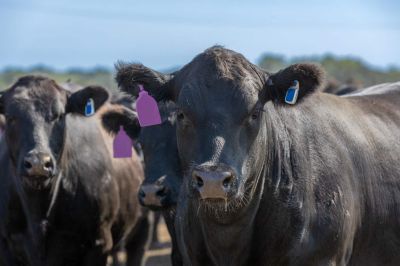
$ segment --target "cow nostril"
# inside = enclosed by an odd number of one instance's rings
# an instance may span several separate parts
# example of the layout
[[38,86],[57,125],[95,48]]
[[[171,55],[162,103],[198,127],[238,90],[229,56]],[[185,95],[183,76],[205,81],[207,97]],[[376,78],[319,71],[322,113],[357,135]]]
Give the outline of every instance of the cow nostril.
[[156,194],[157,197],[165,197],[167,193],[167,191],[165,187],[163,187],[157,191]]
[[198,176],[196,176],[196,183],[199,189],[200,188],[204,185],[204,182],[202,178]]
[[52,161],[49,161],[45,163],[44,166],[47,170],[48,169],[53,168],[53,164]]
[[31,169],[32,168],[32,164],[28,161],[24,161],[24,168],[27,169]]
[[226,188],[230,187],[229,186],[232,182],[232,176],[228,176],[230,177],[226,177],[223,181],[223,186]]
[[146,197],[146,193],[141,189],[139,191],[139,197],[143,199]]

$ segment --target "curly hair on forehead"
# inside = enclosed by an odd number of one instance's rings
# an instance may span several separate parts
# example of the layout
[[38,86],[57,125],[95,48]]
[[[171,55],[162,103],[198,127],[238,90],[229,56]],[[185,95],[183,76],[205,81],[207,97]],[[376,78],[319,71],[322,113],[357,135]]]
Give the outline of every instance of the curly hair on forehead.
[[55,88],[59,90],[63,89],[52,79],[45,76],[37,75],[27,75],[20,78],[12,85],[10,89],[16,88],[19,87],[30,87],[35,86],[45,88]]
[[207,49],[202,53],[195,57],[187,66],[188,68],[194,65],[198,64],[204,66],[207,70],[215,72],[217,74],[216,79],[223,79],[233,81],[237,84],[247,83],[250,77],[255,77],[261,81],[261,77],[265,74],[258,67],[254,65],[250,62],[241,54],[231,50],[227,49],[220,45],[216,45],[211,47]]

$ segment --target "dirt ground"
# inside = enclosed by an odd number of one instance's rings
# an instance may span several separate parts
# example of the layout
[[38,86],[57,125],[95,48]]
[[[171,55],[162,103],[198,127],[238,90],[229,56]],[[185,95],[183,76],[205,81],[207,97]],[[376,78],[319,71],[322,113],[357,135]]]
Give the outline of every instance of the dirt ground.
[[[152,246],[145,254],[146,262],[145,266],[171,266],[170,258],[171,248],[170,237],[166,226],[162,218],[159,223],[157,233],[158,231],[158,237],[161,245],[156,247]],[[126,259],[125,252],[118,252],[118,260],[123,263]],[[111,266],[112,264],[112,258],[110,257],[108,261],[108,265]]]
[[162,245],[162,247],[158,248],[152,248],[147,252],[146,253],[146,266],[169,266],[171,265],[170,258],[171,249],[170,244],[170,237],[166,226],[163,220],[164,219],[161,219],[158,228],[158,236],[160,241]]

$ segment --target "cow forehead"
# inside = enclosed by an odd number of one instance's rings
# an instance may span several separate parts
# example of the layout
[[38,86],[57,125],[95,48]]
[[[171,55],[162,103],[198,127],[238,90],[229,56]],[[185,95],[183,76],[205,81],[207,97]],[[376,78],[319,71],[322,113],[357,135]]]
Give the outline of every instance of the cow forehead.
[[13,89],[10,96],[7,101],[7,105],[10,105],[11,109],[41,112],[63,112],[65,108],[66,100],[66,94],[57,88],[49,87],[44,88],[38,86],[30,87],[20,86]]
[[219,112],[223,111],[230,112],[234,115],[238,115],[250,112],[258,102],[259,86],[251,79],[245,79],[240,83],[236,83],[230,80],[216,80],[213,84],[205,85],[205,83],[199,82],[191,82],[183,85],[178,100],[180,107],[193,111],[199,109],[202,113]]

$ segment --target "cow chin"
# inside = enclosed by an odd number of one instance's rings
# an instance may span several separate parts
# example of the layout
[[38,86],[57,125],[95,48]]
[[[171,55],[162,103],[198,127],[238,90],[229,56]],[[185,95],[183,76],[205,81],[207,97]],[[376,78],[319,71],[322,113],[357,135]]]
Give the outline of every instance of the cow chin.
[[23,176],[22,179],[22,183],[25,189],[32,190],[40,191],[45,190],[50,188],[51,186],[52,177],[48,176]]
[[196,199],[198,206],[198,210],[206,213],[209,215],[217,217],[222,217],[225,215],[233,214],[239,211],[243,208],[248,204],[248,199],[245,193],[238,192],[233,195],[231,195],[225,198],[206,198],[204,199],[200,197]]

